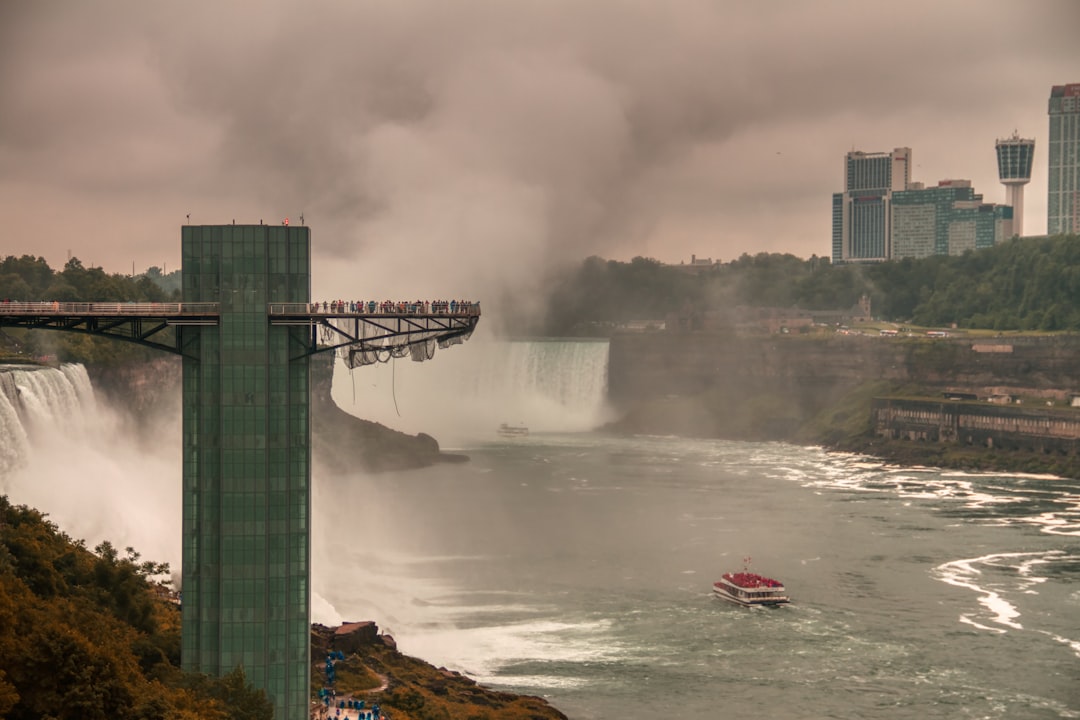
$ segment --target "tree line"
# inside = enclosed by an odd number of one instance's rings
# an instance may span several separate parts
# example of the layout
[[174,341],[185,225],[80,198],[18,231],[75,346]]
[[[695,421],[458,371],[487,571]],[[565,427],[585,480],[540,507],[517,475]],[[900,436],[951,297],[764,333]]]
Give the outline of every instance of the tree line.
[[1080,331],[1080,235],[1060,235],[1051,237],[1015,238],[992,247],[955,256],[936,256],[868,264],[832,264],[828,258],[801,259],[790,254],[761,253],[707,266],[668,265],[641,256],[625,262],[593,257],[550,278],[546,315],[533,328],[537,333],[551,335],[575,335],[632,322],[663,322],[669,314],[694,309],[733,309],[740,306],[837,310],[850,309],[864,296],[870,297],[873,315],[883,320],[926,326],[956,326],[960,328],[1033,331]]
[[[19,302],[49,301],[70,302],[178,302],[181,296],[181,272],[177,271],[166,274],[155,266],[140,275],[111,274],[98,267],[85,267],[78,258],[71,258],[59,272],[51,268],[43,256],[7,256],[0,260],[0,301]],[[153,351],[128,343],[120,343],[75,333],[37,332],[21,330],[0,330],[0,356],[8,352],[17,355],[39,357],[55,356],[62,361],[88,364],[116,362],[150,357]]]
[[[576,266],[561,269],[549,278],[544,318],[511,317],[516,329],[542,335],[588,334],[630,322],[663,322],[669,314],[691,309],[722,310],[746,307],[800,308],[806,310],[846,310],[868,295],[875,318],[918,325],[1005,330],[1080,331],[1080,235],[1060,235],[1051,237],[1017,238],[955,257],[943,255],[870,264],[832,264],[828,258],[772,253],[745,254],[729,262],[705,266],[667,265],[651,258],[637,257],[628,262],[589,257]],[[180,300],[180,270],[166,275],[155,267],[140,275],[107,274],[100,268],[87,268],[75,257],[59,272],[53,270],[43,258],[26,255],[0,259],[0,299],[21,300],[157,302]],[[506,302],[507,314],[514,315],[513,303]]]
[[8,256],[0,260],[0,299],[16,302],[45,301],[78,302],[106,301],[117,302],[174,302],[180,299],[180,270],[164,275],[159,267],[151,267],[141,275],[109,274],[99,267],[86,268],[78,258],[71,258],[60,271],[53,270],[44,257],[25,255],[20,257]]

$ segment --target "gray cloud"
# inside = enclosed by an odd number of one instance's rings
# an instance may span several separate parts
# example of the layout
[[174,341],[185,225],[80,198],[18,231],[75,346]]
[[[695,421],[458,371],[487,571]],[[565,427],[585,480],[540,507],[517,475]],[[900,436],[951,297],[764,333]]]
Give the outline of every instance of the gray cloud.
[[308,3],[6,3],[0,18],[0,205],[8,231],[0,254],[43,253],[56,265],[65,250],[113,271],[178,261],[178,226],[189,211],[193,222],[272,222],[304,212],[317,240],[315,292],[351,296],[491,296],[503,286],[529,292],[544,268],[594,253],[625,259],[641,254],[675,262],[694,254],[725,259],[759,251],[829,254],[829,194],[839,189],[844,152],[913,147],[917,180],[969,177],[988,201],[1002,201],[991,143],[1015,128],[1042,144],[1025,211],[1029,233],[1045,224],[1045,102],[1051,84],[1080,81],[1074,30],[1080,23],[1080,6],[1070,0],[1018,3],[916,1],[902,4],[780,1],[757,5],[687,0],[665,3],[566,0],[347,2]]

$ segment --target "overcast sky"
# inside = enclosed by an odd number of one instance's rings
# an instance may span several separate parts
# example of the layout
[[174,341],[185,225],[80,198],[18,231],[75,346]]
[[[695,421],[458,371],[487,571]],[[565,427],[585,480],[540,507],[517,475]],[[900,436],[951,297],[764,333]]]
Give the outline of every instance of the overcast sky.
[[1034,175],[1026,190],[1025,229],[1029,235],[1046,231],[1047,101],[1051,85],[1080,81],[1080,3],[1076,0],[970,0],[709,2],[704,0],[400,0],[319,2],[40,2],[5,0],[0,15],[0,255],[40,254],[59,269],[70,255],[111,272],[178,267],[181,224],[298,222],[301,212],[312,231],[316,297],[484,297],[505,284],[528,293],[543,268],[595,254],[624,261],[640,254],[667,262],[688,261],[691,255],[728,261],[746,252],[830,255],[831,193],[841,190],[844,153],[912,147],[914,181],[968,178],[988,202],[1005,202],[996,174],[994,140],[1017,132],[1037,140]]

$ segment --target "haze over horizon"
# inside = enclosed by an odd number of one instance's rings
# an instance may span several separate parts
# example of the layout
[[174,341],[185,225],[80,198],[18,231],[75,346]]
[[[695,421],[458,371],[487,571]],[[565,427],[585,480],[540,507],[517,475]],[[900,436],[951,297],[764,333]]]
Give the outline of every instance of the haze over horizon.
[[41,255],[59,270],[70,255],[111,272],[179,267],[180,225],[304,221],[313,231],[313,294],[318,297],[488,297],[500,290],[536,291],[545,268],[595,255],[622,260],[641,255],[676,264],[694,255],[725,261],[757,251],[829,256],[832,193],[841,190],[844,153],[912,147],[914,181],[968,178],[986,202],[1005,202],[995,165],[994,140],[1014,133],[1036,139],[1035,167],[1025,202],[1025,234],[1045,233],[1047,101],[1052,85],[1080,81],[1080,4],[1069,0],[989,4],[972,0],[891,4],[781,0],[761,7],[693,0],[653,5],[610,0],[405,2],[219,3],[213,5],[117,2],[6,3],[0,11],[0,209],[6,226],[0,255]]

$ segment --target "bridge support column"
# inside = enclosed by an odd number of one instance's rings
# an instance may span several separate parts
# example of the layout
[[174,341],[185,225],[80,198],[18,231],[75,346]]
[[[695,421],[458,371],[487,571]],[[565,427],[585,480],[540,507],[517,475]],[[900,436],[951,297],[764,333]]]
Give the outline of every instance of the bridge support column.
[[279,720],[306,720],[310,708],[310,560],[311,514],[310,387],[307,327],[271,326],[267,314],[268,303],[308,303],[310,299],[310,235],[308,227],[227,225],[223,226],[185,226],[182,230],[183,302],[220,302],[220,323],[216,326],[178,328],[185,354],[183,369],[183,464],[182,663],[185,670],[224,675],[241,665],[249,682],[267,691]]

